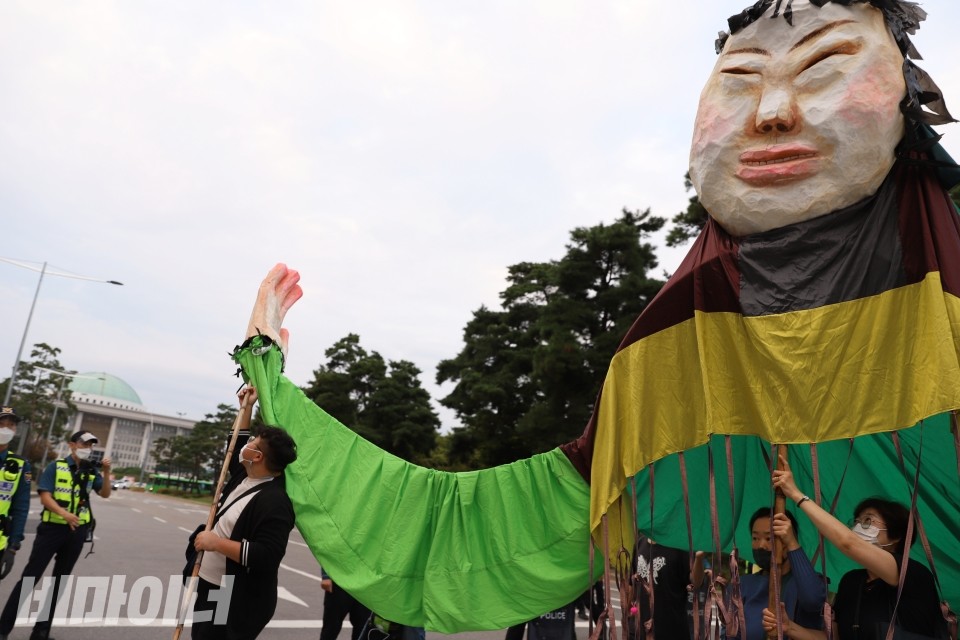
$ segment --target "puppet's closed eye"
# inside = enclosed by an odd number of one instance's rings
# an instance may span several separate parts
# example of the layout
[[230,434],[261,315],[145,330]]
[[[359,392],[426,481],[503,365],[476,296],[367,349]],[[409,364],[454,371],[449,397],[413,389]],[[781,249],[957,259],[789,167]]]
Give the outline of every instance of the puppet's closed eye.
[[721,73],[733,75],[754,75],[760,73],[756,70],[742,67],[732,67],[730,68],[725,68],[721,70]]
[[862,47],[860,44],[849,42],[824,51],[817,54],[807,61],[801,72],[805,71],[824,61],[836,56],[843,56],[854,55],[860,51]]

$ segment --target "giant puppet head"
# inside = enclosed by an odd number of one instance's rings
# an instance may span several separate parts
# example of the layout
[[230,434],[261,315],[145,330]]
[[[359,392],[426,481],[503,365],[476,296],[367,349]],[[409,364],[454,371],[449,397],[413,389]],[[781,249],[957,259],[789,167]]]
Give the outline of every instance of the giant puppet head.
[[899,0],[762,0],[730,20],[730,35],[722,33],[717,48],[720,56],[701,95],[690,155],[690,177],[704,207],[733,236],[742,236],[813,218],[847,207],[875,193],[894,164],[897,148],[904,135],[904,116],[933,124],[951,120],[931,79],[906,58],[920,58],[907,37],[927,15],[915,4]]

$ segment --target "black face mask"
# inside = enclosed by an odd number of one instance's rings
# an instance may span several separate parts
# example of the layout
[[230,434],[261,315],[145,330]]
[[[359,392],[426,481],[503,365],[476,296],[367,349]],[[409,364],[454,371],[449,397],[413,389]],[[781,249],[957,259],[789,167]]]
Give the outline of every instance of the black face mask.
[[764,571],[769,571],[771,565],[772,553],[770,549],[754,548],[753,551],[754,562]]

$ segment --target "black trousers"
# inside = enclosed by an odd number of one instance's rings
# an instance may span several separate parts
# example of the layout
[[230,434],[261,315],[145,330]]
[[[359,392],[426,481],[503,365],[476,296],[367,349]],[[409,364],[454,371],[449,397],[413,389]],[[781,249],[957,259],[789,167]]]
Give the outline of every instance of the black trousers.
[[[214,618],[218,604],[216,598],[210,599],[211,592],[218,593],[221,587],[197,577],[197,585],[196,589],[197,597],[194,608],[194,619],[192,624],[191,635],[192,640],[252,640],[259,635],[263,628],[251,628],[229,620],[217,622]],[[209,619],[198,621],[197,617],[205,617]],[[205,616],[198,616],[197,613],[205,613]]]
[[[42,522],[37,527],[37,534],[30,553],[29,559],[18,582],[9,597],[0,617],[0,634],[9,634],[14,626],[20,602],[24,578],[34,578],[37,583],[52,559],[56,558],[53,569],[53,576],[56,580],[52,602],[48,597],[49,613],[41,617],[35,624],[33,637],[45,638],[49,633],[62,585],[62,577],[70,574],[81,553],[89,525],[82,525],[72,531],[68,525]],[[46,609],[46,604],[39,610],[43,613]]]
[[524,635],[527,623],[525,622],[507,628],[505,636],[505,640],[523,640]]
[[349,615],[352,628],[351,636],[352,640],[358,640],[362,630],[371,614],[370,610],[360,603],[334,582],[332,591],[324,594],[324,607],[320,640],[336,640],[341,630],[345,617]]

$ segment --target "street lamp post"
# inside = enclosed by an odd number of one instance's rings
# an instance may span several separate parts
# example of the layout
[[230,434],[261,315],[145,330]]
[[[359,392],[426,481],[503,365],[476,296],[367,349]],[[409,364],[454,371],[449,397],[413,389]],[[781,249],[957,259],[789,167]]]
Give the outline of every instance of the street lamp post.
[[151,456],[151,447],[153,438],[154,426],[154,417],[151,411],[147,435],[147,442],[145,452],[143,456],[138,483],[142,485],[144,481],[144,477],[146,474],[146,469]]
[[6,391],[3,403],[3,407],[9,405],[12,392],[17,375],[20,361],[30,325],[43,278],[46,272],[47,263],[44,261],[40,274],[28,316],[25,328],[21,340],[13,367],[11,376]]
[[60,385],[54,403],[54,409],[45,440],[43,453],[39,469],[43,469],[45,466],[48,452],[50,444],[49,443],[55,423],[66,379],[66,376],[62,376]]
[[112,280],[104,280],[61,271],[48,270],[48,263],[44,261],[40,269],[28,263],[0,257],[0,261],[20,267],[35,271],[39,271],[40,275],[38,281],[15,361],[12,368],[12,373],[4,396],[3,406],[9,406],[12,393],[17,377],[20,361],[27,337],[34,310],[44,276],[48,274],[57,276],[98,282],[122,286],[122,283]]

